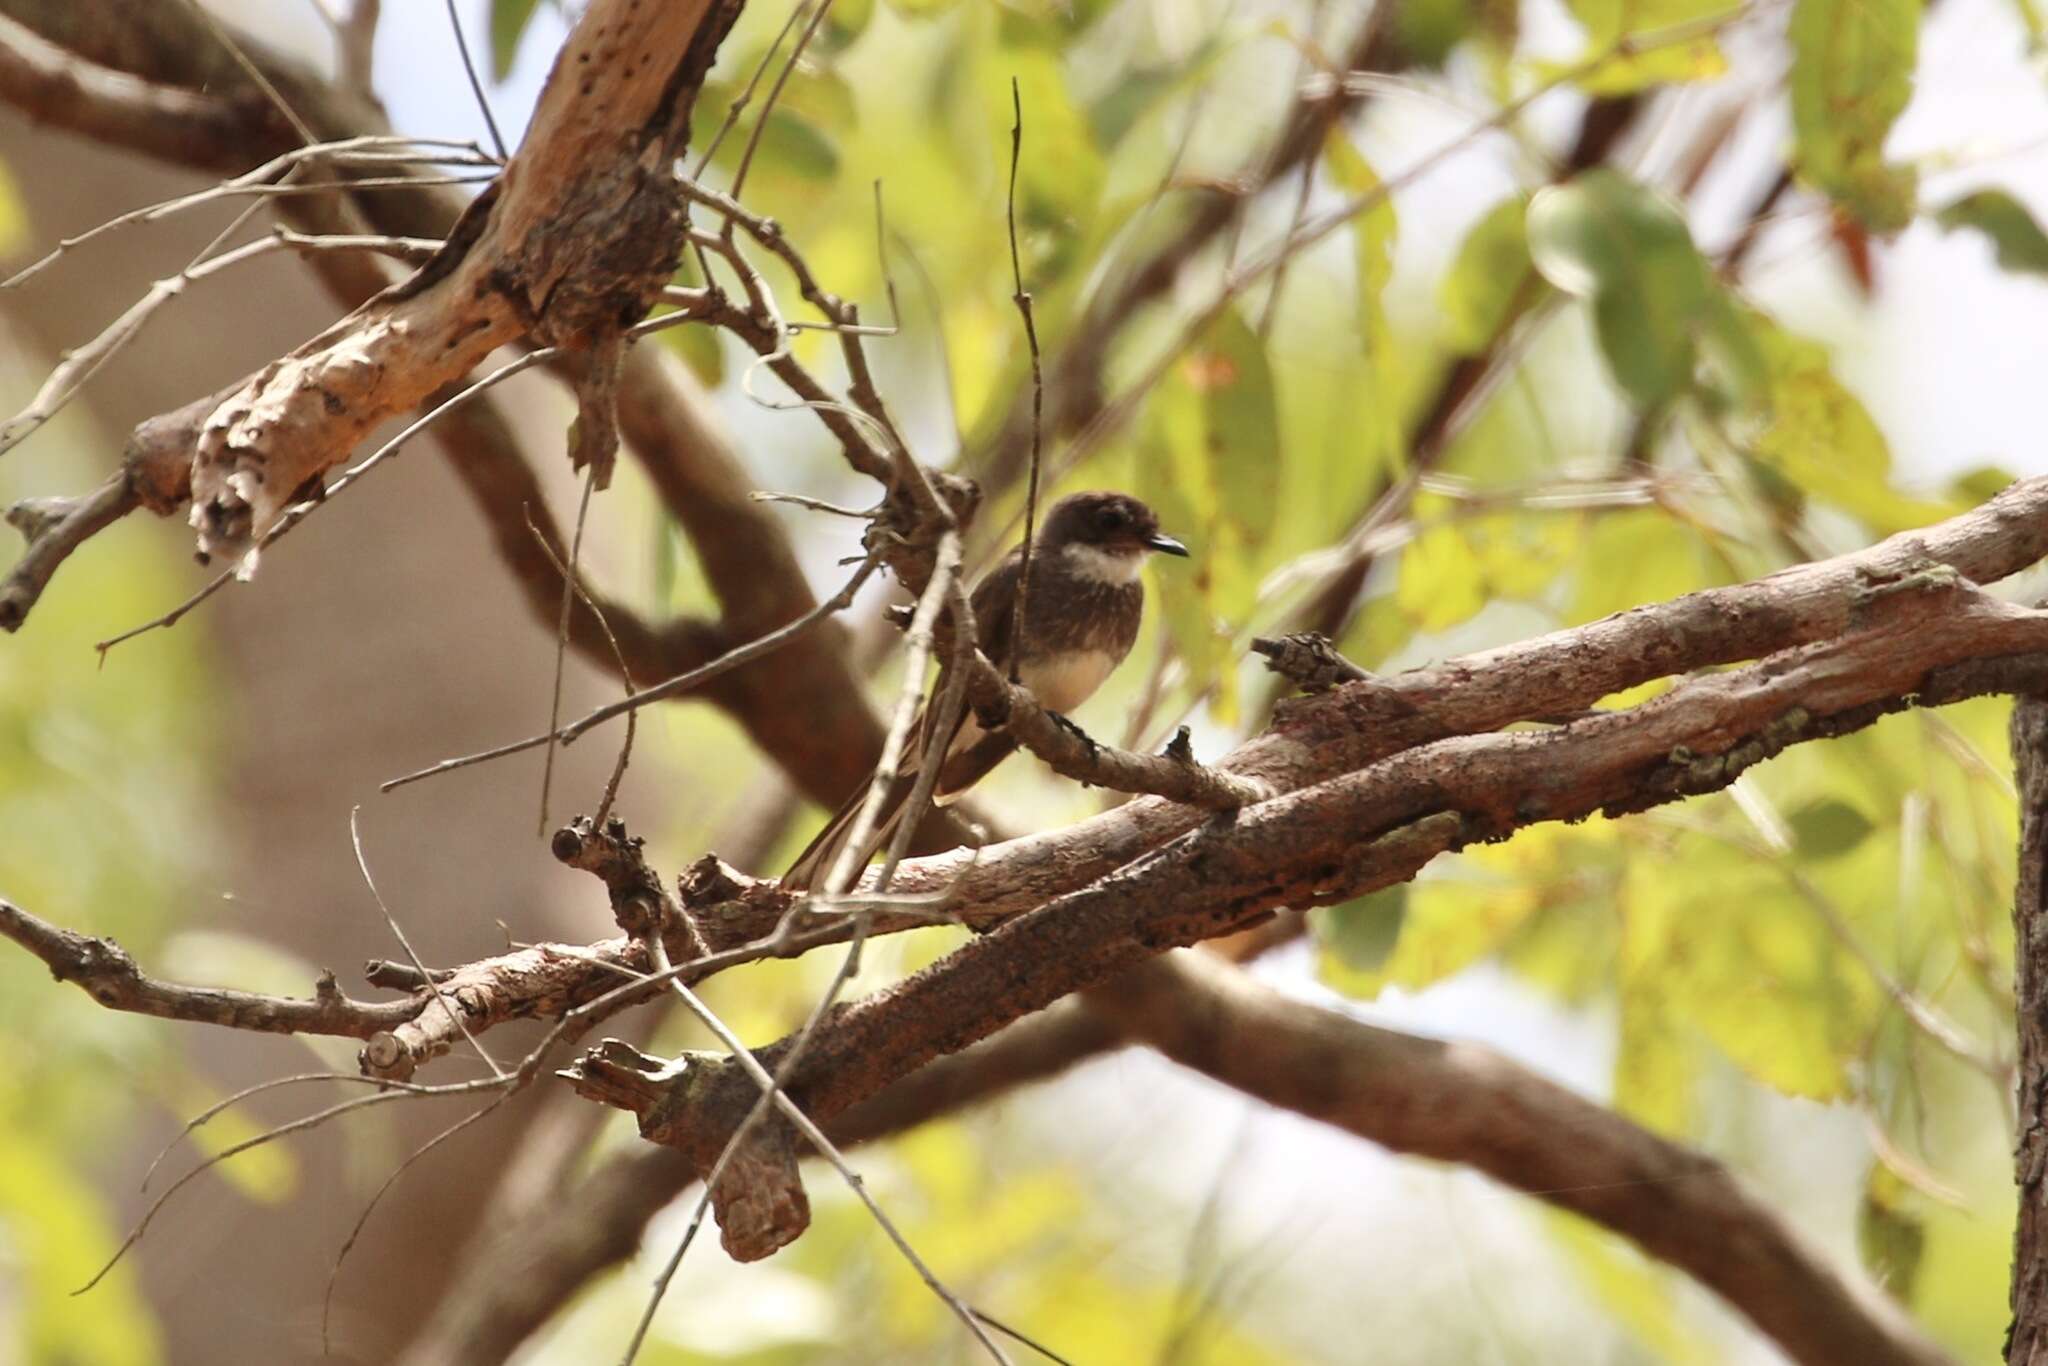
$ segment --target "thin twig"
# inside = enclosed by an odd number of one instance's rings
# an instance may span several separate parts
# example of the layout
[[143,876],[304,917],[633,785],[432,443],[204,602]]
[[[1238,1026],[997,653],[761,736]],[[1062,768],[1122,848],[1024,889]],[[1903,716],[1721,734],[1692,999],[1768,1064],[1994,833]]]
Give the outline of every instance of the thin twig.
[[316,1127],[332,1119],[364,1108],[421,1095],[437,1096],[478,1093],[503,1088],[515,1082],[513,1077],[494,1077],[431,1087],[381,1090],[373,1094],[341,1102],[313,1114],[274,1127],[213,1154],[182,1175],[151,1203],[107,1261],[72,1294],[83,1294],[95,1287],[140,1239],[157,1214],[185,1185],[214,1167],[243,1152]]
[[321,1339],[323,1355],[331,1355],[331,1315],[335,1290],[343,1266],[375,1209],[408,1169],[445,1141],[490,1115],[516,1093],[511,1089],[505,1089],[476,1110],[444,1128],[416,1148],[391,1171],[366,1203],[336,1253],[324,1288],[321,1321]]
[[709,662],[624,699],[602,706],[555,732],[531,737],[476,753],[448,760],[380,784],[380,791],[387,792],[421,779],[539,747],[555,737],[566,746],[591,728],[618,715],[630,713],[647,704],[693,690],[712,679],[773,652],[818,621],[845,608],[877,566],[876,558],[869,556],[836,595],[785,626],[727,652]]
[[[753,96],[762,78],[771,65],[784,40],[804,13],[804,4],[799,0],[754,69],[745,88],[728,107],[724,121],[706,146],[690,176],[691,181],[700,179],[724,140],[736,125]],[[708,269],[705,283],[710,283]]]
[[[581,580],[564,565],[546,536],[534,522],[529,507],[526,511],[526,524],[544,554],[575,591],[596,620],[612,649],[627,699],[636,694],[629,666],[620,643],[605,614]],[[630,760],[637,730],[637,712],[629,712],[623,741],[611,775],[592,819],[593,827],[602,829],[611,810]]]
[[850,889],[890,789],[896,780],[911,730],[915,724],[936,623],[959,567],[961,550],[958,532],[948,531],[941,536],[932,574],[914,612],[907,639],[904,678],[877,767],[847,838],[838,850],[822,885],[827,898]]
[[[344,165],[372,159],[455,164],[489,164],[472,142],[404,137],[392,135],[367,135],[310,146],[284,153],[233,179],[122,213],[79,234],[59,240],[56,246],[0,283],[0,291],[15,289],[68,253],[106,233],[137,224],[151,222],[218,199],[252,193],[274,193],[277,187],[271,183],[280,173],[311,158],[322,157]],[[466,156],[434,157],[407,153],[375,154],[370,148],[442,147],[479,158],[471,163]],[[358,188],[362,182],[345,182],[326,188]]]
[[[860,849],[867,842],[882,801],[893,784],[909,732],[914,725],[935,623],[959,564],[959,536],[949,531],[942,539],[932,581],[922,596],[909,631],[904,679],[882,753],[849,837],[839,850],[822,886],[826,901],[845,891],[855,872]],[[631,1366],[657,1309],[703,1221],[726,1170],[780,1095],[823,1015],[855,971],[872,918],[871,910],[854,911],[852,941],[830,985],[811,1010],[792,1048],[784,1056],[773,1078],[723,1147],[705,1179],[704,1188],[684,1235],[658,1277],[625,1356],[625,1366]],[[940,762],[927,746],[919,781],[927,799]],[[650,953],[662,952],[657,936],[650,939]],[[903,826],[914,824],[917,807],[912,806]],[[885,883],[876,888],[877,893],[887,892]]]
[[456,1022],[464,1037],[496,1077],[503,1077],[506,1073],[470,1030],[459,1004],[450,1000],[443,992],[440,981],[426,966],[414,948],[376,886],[368,864],[359,829],[360,804],[352,807],[350,815],[350,834],[358,866],[364,881],[392,933],[405,951],[409,962],[421,976],[435,1000]]
[[[943,1301],[995,1361],[1010,1366],[1009,1358],[986,1332],[974,1312],[937,1278],[867,1189],[864,1181],[830,1139],[777,1085],[758,1059],[671,969],[663,966],[677,995],[730,1053],[735,1061],[813,1147],[815,1151],[834,1167],[927,1286]],[[658,954],[657,963],[666,963],[658,935],[649,941],[650,951]],[[635,1351],[645,1328],[635,1337]],[[629,1366],[633,1357],[630,1351],[624,1362]],[[721,1162],[735,1145],[729,1144]]]
[[832,0],[819,0],[810,20],[784,64],[762,107],[734,175],[730,195],[737,201],[740,197],[753,160],[774,107],[807,46],[831,7]]
[[598,469],[594,461],[587,471],[572,536],[568,564],[563,570],[563,587],[556,639],[549,729],[542,776],[537,833],[543,840],[549,836],[549,798],[557,748],[554,738],[559,729],[563,687],[572,608],[576,600],[575,581],[580,559],[580,549]]
[[429,1092],[431,1088],[400,1081],[389,1081],[356,1073],[331,1072],[297,1074],[256,1083],[223,1098],[186,1121],[178,1133],[162,1147],[145,1171],[138,1188],[146,1194],[156,1173],[181,1141],[235,1105],[263,1092],[315,1081],[327,1081],[396,1088],[416,1092]]
[[486,95],[459,19],[454,0],[446,0],[446,13],[457,44],[462,64],[476,102],[498,153],[500,163],[509,161],[509,152]]
[[1017,232],[1015,199],[1023,136],[1019,80],[1013,76],[1011,84],[1013,100],[1012,161],[1008,185],[1007,218],[1014,287],[1013,300],[1022,318],[1029,350],[1033,391],[1031,442],[1024,538],[1021,553],[1017,601],[1012,628],[1012,644],[1007,665],[1009,681],[1018,683],[1030,618],[1028,608],[1042,461],[1044,387],[1040,346],[1035,326],[1032,295],[1024,288]]
[[199,0],[185,0],[186,6],[212,34],[236,64],[279,112],[306,145],[317,144],[320,140],[256,63],[252,60],[229,32]]

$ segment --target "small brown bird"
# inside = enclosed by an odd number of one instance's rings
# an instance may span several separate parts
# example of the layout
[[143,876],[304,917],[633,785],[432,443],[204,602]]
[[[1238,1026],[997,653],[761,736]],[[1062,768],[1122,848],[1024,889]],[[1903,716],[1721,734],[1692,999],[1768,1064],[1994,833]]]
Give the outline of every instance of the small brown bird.
[[[1064,714],[1085,702],[1129,653],[1137,637],[1145,600],[1139,571],[1150,552],[1188,556],[1183,543],[1161,531],[1155,512],[1134,497],[1112,491],[1091,491],[1064,497],[1048,511],[1034,541],[1024,630],[1017,631],[1016,603],[1022,571],[1023,545],[1016,546],[977,586],[970,597],[981,652],[1007,674],[1015,654],[1019,681],[1050,711]],[[984,731],[967,711],[947,744],[935,794],[941,801],[970,788],[1018,747],[1007,730]],[[806,889],[825,876],[848,836],[869,786],[860,786],[781,879],[785,888]],[[913,764],[896,775],[858,865],[863,865],[889,841],[917,778]],[[927,712],[914,723],[906,756],[922,755],[929,746]]]

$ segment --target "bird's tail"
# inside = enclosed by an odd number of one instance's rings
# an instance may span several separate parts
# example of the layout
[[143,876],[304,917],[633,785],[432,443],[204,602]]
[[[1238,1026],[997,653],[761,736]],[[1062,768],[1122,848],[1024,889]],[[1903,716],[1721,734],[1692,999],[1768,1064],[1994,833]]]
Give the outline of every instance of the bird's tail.
[[[868,795],[871,784],[862,782],[780,878],[783,889],[794,891],[811,891],[822,884],[851,835],[860,809]],[[884,795],[883,804],[864,849],[856,851],[854,863],[856,870],[864,866],[887,844],[902,819],[918,773],[914,767],[893,779]]]

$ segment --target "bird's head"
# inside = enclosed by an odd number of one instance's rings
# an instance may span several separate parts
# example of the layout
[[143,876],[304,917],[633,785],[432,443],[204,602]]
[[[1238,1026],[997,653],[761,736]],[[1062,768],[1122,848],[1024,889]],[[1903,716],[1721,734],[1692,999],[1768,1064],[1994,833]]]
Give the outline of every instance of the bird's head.
[[1132,580],[1148,553],[1159,552],[1184,557],[1190,554],[1185,545],[1160,529],[1158,517],[1146,504],[1127,494],[1111,491],[1090,491],[1070,495],[1056,502],[1047,514],[1037,542],[1045,552],[1067,554],[1078,562],[1077,567],[1093,569],[1098,577]]

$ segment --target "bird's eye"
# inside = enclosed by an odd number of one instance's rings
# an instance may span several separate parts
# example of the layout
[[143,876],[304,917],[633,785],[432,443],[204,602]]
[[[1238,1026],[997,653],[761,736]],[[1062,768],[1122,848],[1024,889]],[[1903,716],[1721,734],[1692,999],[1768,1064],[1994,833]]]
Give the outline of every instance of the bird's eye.
[[1107,507],[1099,514],[1098,523],[1104,530],[1114,530],[1119,529],[1125,525],[1127,521],[1126,515],[1120,508],[1112,507]]

